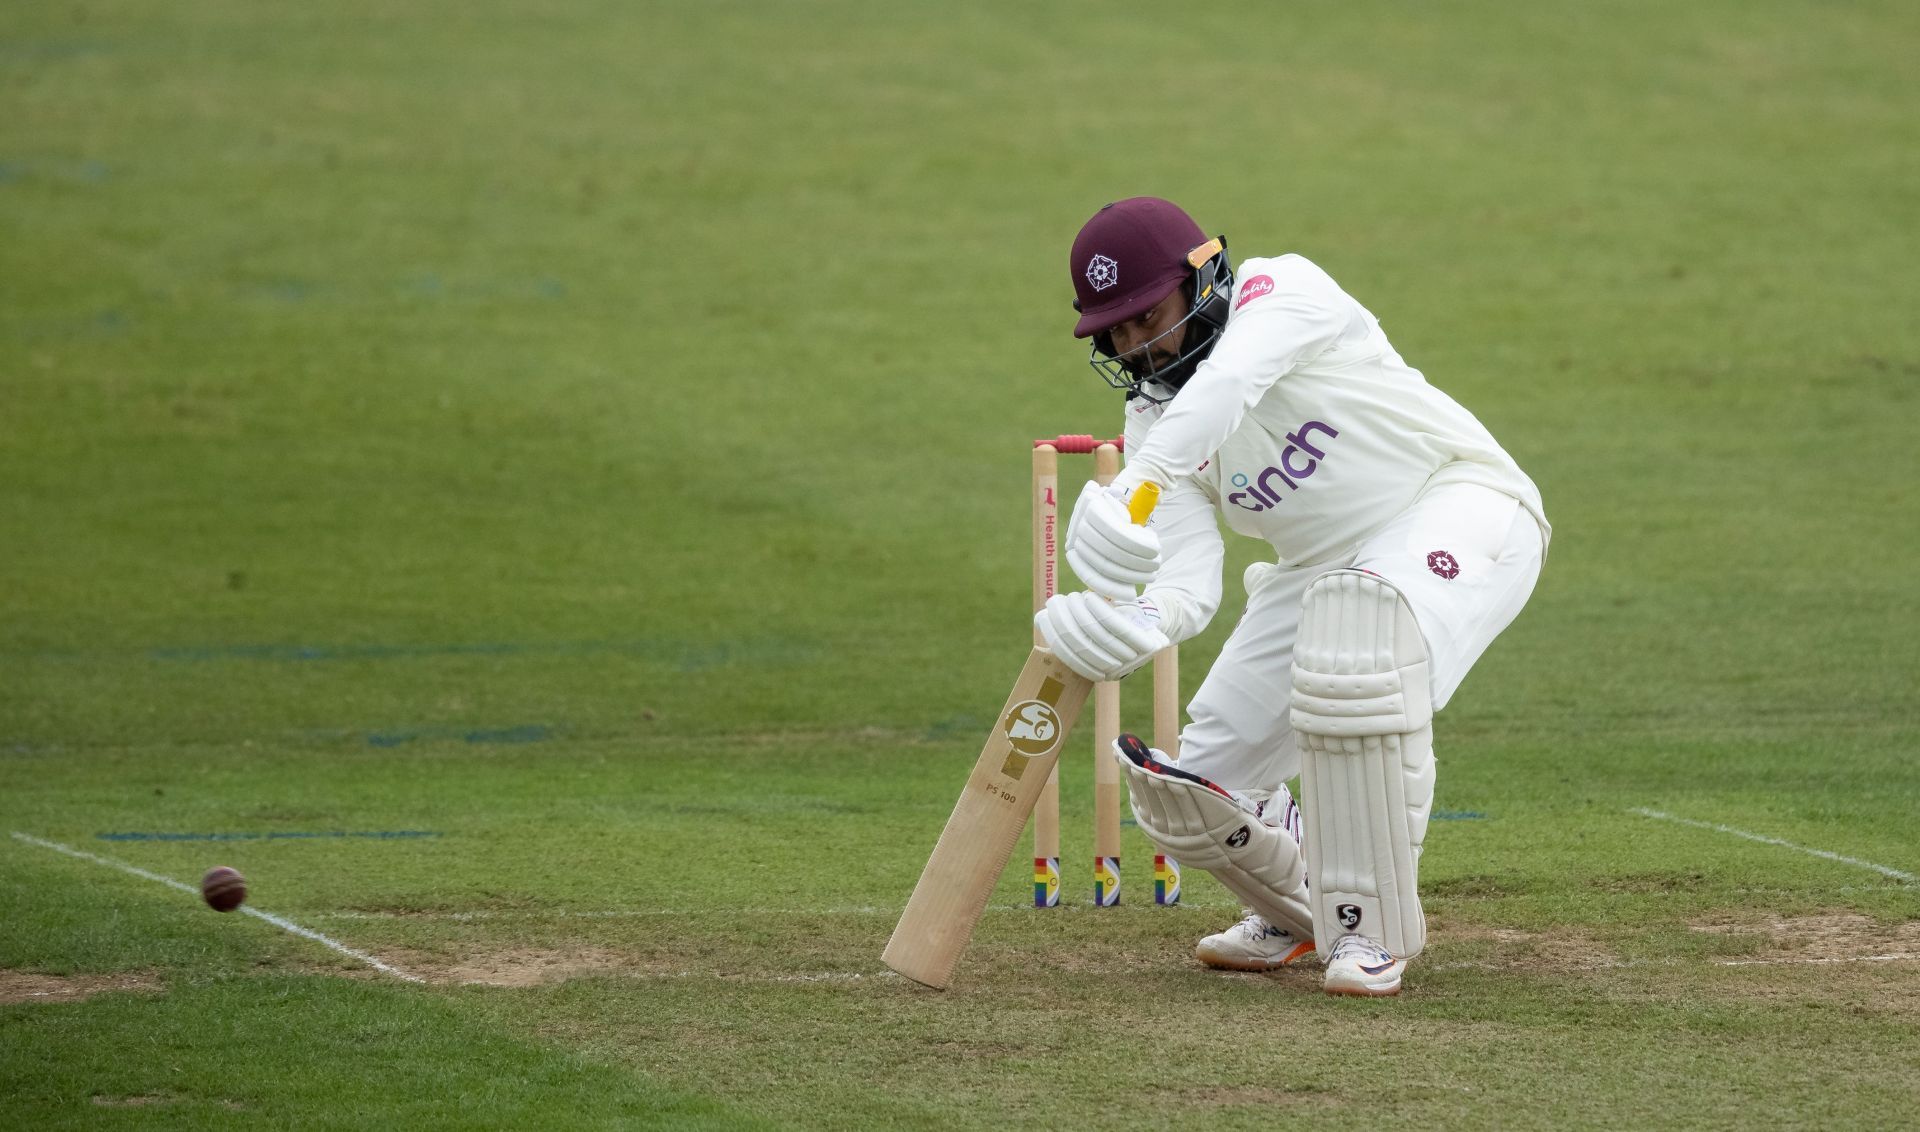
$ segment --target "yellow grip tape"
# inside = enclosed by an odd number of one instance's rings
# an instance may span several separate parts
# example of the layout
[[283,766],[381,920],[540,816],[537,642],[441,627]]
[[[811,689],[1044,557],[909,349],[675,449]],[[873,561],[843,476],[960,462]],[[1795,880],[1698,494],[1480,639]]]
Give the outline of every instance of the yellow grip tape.
[[1145,525],[1156,507],[1161,493],[1160,486],[1152,482],[1142,482],[1135,490],[1128,503],[1128,509],[1131,520],[1136,525]]

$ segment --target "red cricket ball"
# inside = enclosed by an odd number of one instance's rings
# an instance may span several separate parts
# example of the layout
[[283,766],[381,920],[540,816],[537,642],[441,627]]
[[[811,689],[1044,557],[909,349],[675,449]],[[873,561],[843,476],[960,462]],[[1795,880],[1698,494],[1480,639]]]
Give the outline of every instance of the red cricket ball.
[[239,907],[246,899],[247,889],[244,877],[235,869],[225,866],[217,866],[207,872],[201,881],[201,893],[206,903],[216,911],[229,912]]

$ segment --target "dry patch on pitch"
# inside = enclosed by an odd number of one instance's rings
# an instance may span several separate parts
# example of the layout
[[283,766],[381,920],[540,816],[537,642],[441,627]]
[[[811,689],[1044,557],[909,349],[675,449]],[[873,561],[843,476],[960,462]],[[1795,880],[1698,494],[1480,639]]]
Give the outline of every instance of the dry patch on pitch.
[[[101,1094],[91,1096],[91,1102],[95,1107],[118,1108],[143,1108],[169,1105],[181,1102],[183,1098],[165,1094],[145,1094],[122,1096],[112,1096]],[[229,1111],[246,1111],[246,1105],[231,1099],[218,1102],[221,1107]]]
[[[1888,924],[1848,911],[1815,916],[1724,915],[1688,923],[1690,931],[1727,936],[1752,946],[1750,951],[1702,961],[1725,966],[1843,965],[1920,962],[1920,920]],[[1576,931],[1545,933],[1493,927],[1436,925],[1430,933],[1436,966],[1507,970],[1601,971],[1649,964],[1695,962],[1691,960],[1630,960],[1603,941]]]
[[528,987],[550,985],[581,977],[635,973],[638,964],[636,957],[609,949],[589,947],[559,949],[520,947],[449,957],[418,953],[398,953],[390,960],[400,967],[433,983],[506,987]]
[[1315,1088],[1292,1090],[1260,1086],[1216,1086],[1169,1090],[1158,1099],[1177,1101],[1177,1110],[1251,1108],[1259,1109],[1296,1108],[1301,1106],[1330,1107],[1339,1103],[1339,1098],[1328,1092]]
[[836,983],[891,978],[891,972],[805,971],[769,972],[758,967],[718,965],[713,957],[693,957],[683,952],[671,955],[646,955],[606,948],[585,946],[558,948],[518,947],[450,957],[419,952],[387,951],[382,956],[402,969],[433,984],[525,988],[556,985],[573,979],[599,977],[644,980],[700,979],[762,983]]
[[700,979],[778,982],[857,981],[864,976],[856,973],[820,972],[769,973],[763,970],[716,965],[716,956],[698,957],[683,952],[650,954],[591,945],[549,947],[519,946],[446,953],[383,949],[382,958],[432,984],[524,988],[550,986],[581,978],[607,977],[652,980]]
[[1718,917],[1689,924],[1693,932],[1727,937],[1753,950],[1711,960],[1717,969],[1737,977],[1715,982],[1716,993],[1767,1003],[1818,1003],[1846,1008],[1865,1016],[1920,1019],[1920,920],[1886,923],[1848,911],[1789,917],[1758,915]]
[[141,1094],[143,1095],[120,1096],[94,1095],[91,1099],[92,1104],[99,1107],[113,1107],[140,1108],[173,1103],[176,1098],[160,1094]]
[[1624,960],[1610,947],[1580,932],[1542,933],[1507,928],[1442,924],[1434,917],[1429,927],[1429,949],[1437,967],[1527,971],[1597,971],[1623,967]]
[[1792,917],[1765,916],[1721,917],[1688,924],[1692,931],[1740,937],[1756,937],[1761,945],[1752,956],[1724,960],[1728,963],[1839,963],[1920,961],[1920,919],[1888,924],[1854,913],[1836,912],[1819,915]]
[[97,994],[120,991],[157,992],[163,989],[163,984],[156,974],[141,972],[106,975],[45,975],[0,969],[0,1005],[34,1002],[72,1002],[85,1000]]

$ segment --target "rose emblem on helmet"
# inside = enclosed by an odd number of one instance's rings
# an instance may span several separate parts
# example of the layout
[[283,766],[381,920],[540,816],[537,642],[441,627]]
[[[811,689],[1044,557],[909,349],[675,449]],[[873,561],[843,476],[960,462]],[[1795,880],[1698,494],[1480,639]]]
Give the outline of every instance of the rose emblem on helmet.
[[1104,255],[1096,254],[1088,263],[1085,273],[1088,281],[1095,291],[1105,291],[1118,283],[1118,265],[1114,260]]

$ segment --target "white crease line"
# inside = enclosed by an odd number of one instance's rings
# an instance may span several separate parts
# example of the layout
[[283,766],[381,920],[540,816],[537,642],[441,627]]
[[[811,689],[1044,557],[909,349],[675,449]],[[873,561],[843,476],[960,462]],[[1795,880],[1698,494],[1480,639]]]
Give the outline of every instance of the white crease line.
[[1717,960],[1717,965],[1728,966],[1808,964],[1824,964],[1866,962],[1884,962],[1920,960],[1920,954],[1888,954],[1886,955],[1798,958]]
[[1802,845],[1720,824],[1693,820],[1646,808],[1632,808],[1628,812],[1655,819],[1673,822],[1700,829],[1732,835],[1757,842],[1791,849],[1814,856],[1872,870],[1888,877],[1912,883],[1920,879],[1914,874],[1872,862]]
[[[1733,967],[1909,961],[1920,960],[1920,954],[1889,954],[1866,956],[1730,959],[1710,960],[1712,965]],[[1675,967],[1688,965],[1691,961],[1679,958],[1626,960],[1595,960],[1558,965],[1555,971],[1576,973],[1651,967]],[[1487,961],[1464,960],[1434,964],[1429,970],[1477,970],[1518,972],[1520,968],[1516,964]]]
[[[682,970],[677,971],[635,972],[616,969],[590,969],[575,973],[580,977],[604,977],[643,982],[695,980],[708,980],[727,983],[781,984],[852,983],[898,980],[904,978],[888,969],[867,973],[853,972],[823,972],[787,974],[783,975]],[[519,988],[530,984],[510,980],[502,981],[482,975],[444,980],[459,985]],[[533,985],[556,985],[551,981],[543,980]]]
[[779,975],[753,974],[733,974],[710,972],[679,971],[638,974],[612,973],[619,977],[647,980],[708,979],[726,982],[783,983],[854,982],[902,978],[890,970],[867,973],[843,972],[825,972]]
[[[1552,970],[1540,972],[1544,974],[1565,973],[1577,973],[1605,970],[1613,970],[1645,966],[1676,966],[1682,961],[1674,959],[1646,960],[1612,960],[1608,959],[1555,964]],[[1437,963],[1426,969],[1435,971],[1456,970],[1475,970],[1519,972],[1520,966],[1516,963],[1505,963],[1486,960],[1462,960]]]
[[[360,961],[378,970],[409,982],[425,982],[420,978],[400,970],[373,956],[349,947],[331,938],[276,915],[243,904],[236,910],[271,924],[288,932],[317,942],[335,951]],[[84,852],[62,844],[15,831],[11,834],[17,840],[112,868],[141,878],[160,883],[198,897],[199,889],[175,879],[151,872],[121,861]]]
[[[317,911],[305,913],[305,918],[314,920],[449,921],[587,919],[722,916],[896,916],[899,909],[870,906],[849,906],[818,908],[778,908],[713,906],[699,909],[519,910],[428,911]],[[1087,904],[1063,904],[1053,909],[1036,910],[1027,904],[992,905],[985,911],[1000,913],[1035,913],[1051,915],[1069,912],[1098,912],[1111,915],[1110,911]],[[1231,910],[1240,906],[1233,904],[1183,902],[1180,907],[1208,910]]]
[[702,909],[643,909],[522,911],[502,910],[442,911],[340,911],[308,913],[306,918],[320,920],[428,921],[432,920],[469,921],[494,920],[609,919],[700,916],[705,915],[761,915],[784,916],[813,915],[862,915],[891,914],[888,910],[869,907],[814,909],[715,908]]
[[[1733,893],[1776,896],[1785,895],[1797,895],[1801,893],[1800,889],[1775,886],[1743,886],[1730,889]],[[1884,886],[1860,884],[1824,886],[1820,889],[1821,895],[1850,894],[1868,892],[1885,892]]]

